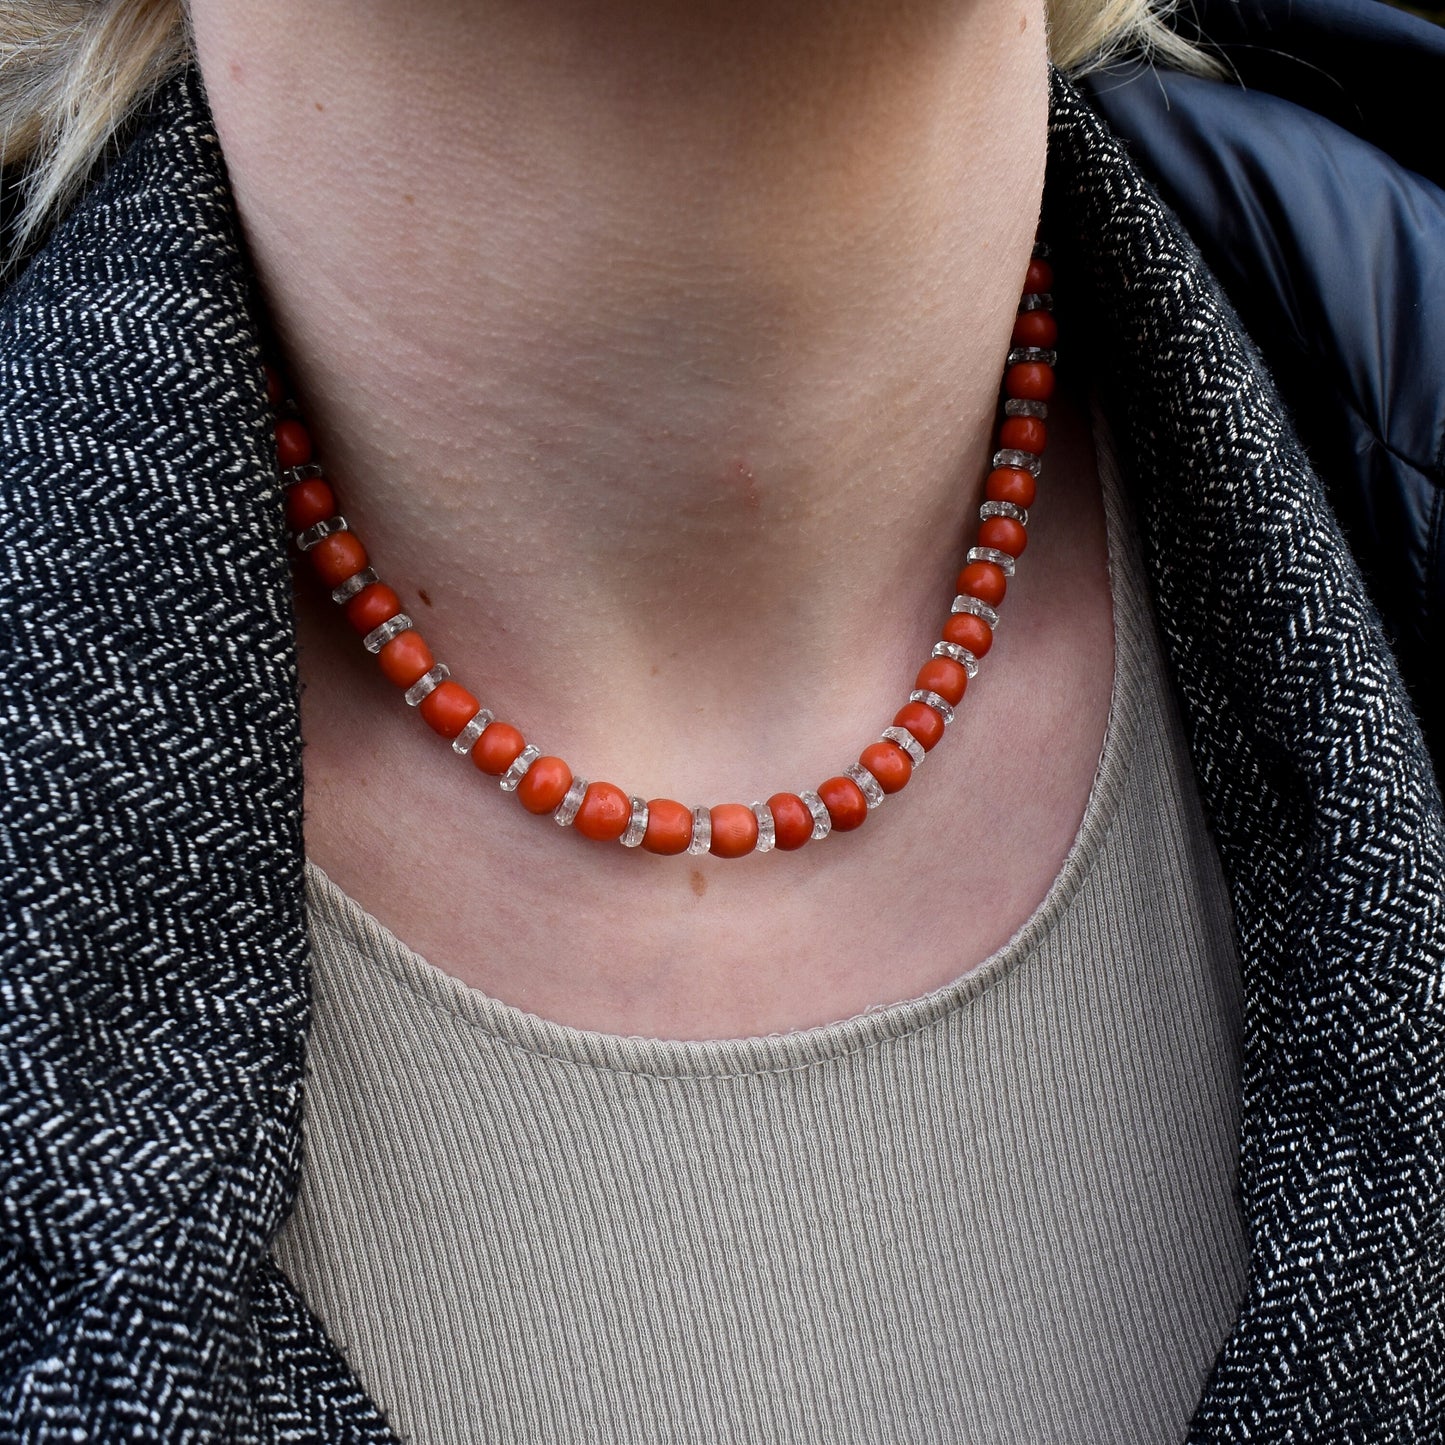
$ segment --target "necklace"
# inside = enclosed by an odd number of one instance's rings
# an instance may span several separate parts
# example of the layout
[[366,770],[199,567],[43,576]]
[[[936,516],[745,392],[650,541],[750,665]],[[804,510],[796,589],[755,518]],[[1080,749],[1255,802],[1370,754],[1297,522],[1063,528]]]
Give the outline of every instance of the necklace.
[[917,675],[908,701],[858,760],[811,791],[775,793],[764,802],[688,806],[670,799],[629,795],[613,784],[581,778],[559,757],[544,754],[465,689],[434,656],[393,589],[378,578],[365,547],[338,510],[336,495],[313,456],[312,440],[274,369],[268,367],[268,388],[279,415],[275,431],[278,464],[286,491],[285,517],[298,548],[382,670],[429,726],[528,809],[593,839],[662,854],[710,854],[726,858],[784,850],[858,828],[886,797],[903,789],[928,752],[940,741],[992,641],[1006,587],[1027,544],[1028,509],[1033,505],[1046,437],[1047,403],[1053,392],[1057,328],[1052,312],[1052,273],[1045,246],[1037,246],[1030,262],[1003,375],[1001,414],[975,545],[969,549],[940,638]]

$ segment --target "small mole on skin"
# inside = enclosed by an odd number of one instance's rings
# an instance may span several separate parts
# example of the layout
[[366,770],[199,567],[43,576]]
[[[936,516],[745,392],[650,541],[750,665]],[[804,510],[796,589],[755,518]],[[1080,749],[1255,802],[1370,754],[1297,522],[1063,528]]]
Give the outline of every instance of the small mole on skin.
[[314,103],[315,109],[319,112],[324,112],[324,105],[319,101]]
[[232,61],[229,65],[229,72],[233,81],[239,84],[243,81],[243,68],[240,62],[236,61]]
[[1021,34],[1026,31],[1028,24],[1027,16],[1020,17],[1019,31]]
[[429,607],[433,605],[432,600],[424,589],[418,589],[418,595],[423,604]]
[[403,200],[405,204],[411,205],[415,205],[415,197],[411,194],[403,194]]
[[656,676],[659,674],[659,667],[657,664],[653,664],[650,669],[650,676]]
[[696,896],[700,898],[705,894],[707,887],[707,881],[702,871],[695,868],[690,872],[690,879],[692,890]]

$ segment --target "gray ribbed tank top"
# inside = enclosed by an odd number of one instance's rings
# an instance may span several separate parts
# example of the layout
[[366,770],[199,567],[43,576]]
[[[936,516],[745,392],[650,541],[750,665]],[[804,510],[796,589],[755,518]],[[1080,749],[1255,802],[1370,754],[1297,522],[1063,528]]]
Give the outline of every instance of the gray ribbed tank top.
[[848,1442],[1178,1442],[1245,1289],[1246,1249],[1234,1199],[1241,1009],[1230,908],[1165,674],[1130,518],[1106,445],[1101,445],[1115,618],[1116,680],[1101,763],[1075,844],[1044,902],[1010,943],[966,977],[925,997],[796,1034],[727,1041],[679,1042],[605,1036],[546,1022],[467,988],[413,954],[313,868],[308,878],[315,979],[301,1193],[273,1251],[404,1439],[419,1442]]

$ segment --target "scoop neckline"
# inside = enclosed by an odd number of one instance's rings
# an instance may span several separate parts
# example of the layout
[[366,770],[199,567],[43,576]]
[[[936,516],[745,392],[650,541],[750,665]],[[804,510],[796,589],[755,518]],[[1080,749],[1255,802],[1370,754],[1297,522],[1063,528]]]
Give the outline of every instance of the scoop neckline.
[[310,859],[306,859],[306,899],[309,924],[337,936],[352,952],[437,1011],[529,1055],[602,1070],[672,1079],[737,1077],[802,1069],[926,1030],[1004,981],[1041,950],[1094,868],[1117,815],[1124,784],[1131,767],[1140,712],[1142,625],[1140,562],[1107,419],[1095,399],[1091,404],[1094,443],[1105,513],[1113,638],[1113,682],[1100,758],[1078,829],[1058,873],[1040,903],[1007,942],[964,975],[922,995],[873,1007],[844,1019],[791,1031],[722,1039],[688,1040],[583,1029],[541,1017],[466,984],[428,963],[362,908]]

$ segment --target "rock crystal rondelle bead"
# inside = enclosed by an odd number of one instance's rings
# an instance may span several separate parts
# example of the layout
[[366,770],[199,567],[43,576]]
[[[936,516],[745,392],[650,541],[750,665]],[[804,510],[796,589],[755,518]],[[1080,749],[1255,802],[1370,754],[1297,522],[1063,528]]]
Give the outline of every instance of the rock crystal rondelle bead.
[[530,769],[541,756],[539,748],[528,744],[514,760],[500,779],[500,787],[505,792],[515,792]]
[[579,776],[574,776],[565,795],[559,803],[553,814],[554,821],[560,826],[565,827],[572,826],[589,784],[588,780]]
[[884,729],[880,740],[893,743],[905,752],[914,768],[921,764],[925,756],[925,750],[916,737],[904,727],[894,725]]
[[770,807],[765,803],[755,801],[750,808],[758,822],[758,836],[755,852],[766,853],[774,848],[776,841],[776,831],[775,822]]
[[494,720],[494,715],[488,708],[478,708],[452,741],[452,749],[461,756],[469,755],[481,735]]
[[692,824],[691,837],[687,852],[691,855],[700,855],[709,851],[711,843],[711,814],[709,809],[700,805],[692,808]]
[[646,834],[648,823],[649,806],[646,800],[638,796],[632,796],[630,800],[631,806],[631,814],[628,825],[620,840],[624,847],[635,848],[641,844]]
[[812,841],[820,841],[830,835],[833,826],[831,816],[818,792],[806,791],[799,796],[808,809],[813,820],[813,825],[810,837]]
[[846,776],[854,782],[862,793],[869,810],[880,806],[886,794],[877,780],[862,764],[849,764],[844,771]]

